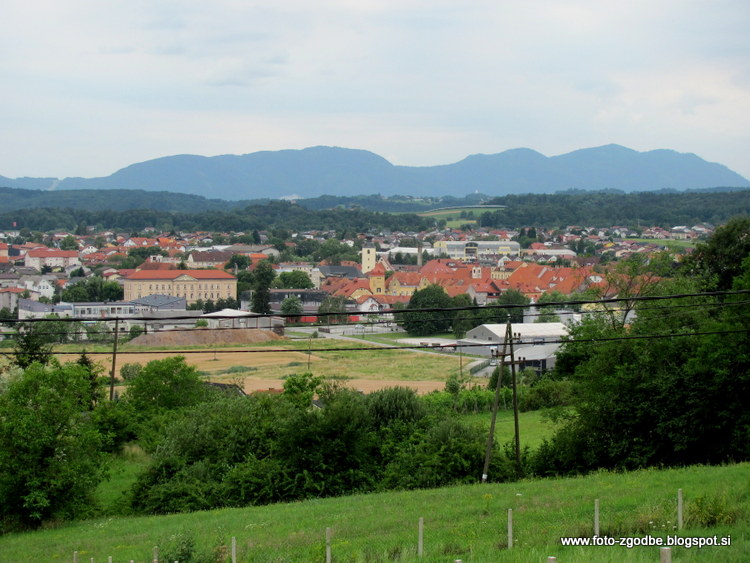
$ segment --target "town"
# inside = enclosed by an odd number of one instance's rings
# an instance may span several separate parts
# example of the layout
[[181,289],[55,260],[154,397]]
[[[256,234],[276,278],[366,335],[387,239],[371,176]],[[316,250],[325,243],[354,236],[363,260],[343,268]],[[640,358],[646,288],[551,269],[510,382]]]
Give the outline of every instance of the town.
[[[615,226],[608,229],[571,226],[561,231],[530,227],[517,230],[477,229],[445,229],[426,232],[365,233],[340,240],[330,231],[287,233],[284,241],[268,232],[238,233],[160,233],[148,228],[137,236],[88,228],[84,234],[64,232],[42,233],[22,229],[0,232],[0,317],[7,319],[43,318],[51,315],[92,321],[119,318],[124,320],[118,329],[125,332],[135,327],[148,331],[196,325],[201,315],[222,310],[237,310],[253,313],[297,314],[301,322],[314,322],[322,304],[334,300],[355,322],[365,315],[370,317],[408,303],[414,292],[436,283],[451,297],[465,294],[477,305],[493,304],[507,290],[516,290],[534,304],[544,294],[570,295],[600,284],[606,264],[637,254],[647,255],[678,246],[684,251],[713,232],[712,225],[703,224],[687,227],[632,229]],[[274,281],[268,297],[268,310],[254,311],[250,297],[252,273],[264,261],[272,265]],[[152,318],[128,324],[128,317]],[[182,314],[180,320],[169,320],[177,311]],[[190,310],[195,318],[185,317]]]

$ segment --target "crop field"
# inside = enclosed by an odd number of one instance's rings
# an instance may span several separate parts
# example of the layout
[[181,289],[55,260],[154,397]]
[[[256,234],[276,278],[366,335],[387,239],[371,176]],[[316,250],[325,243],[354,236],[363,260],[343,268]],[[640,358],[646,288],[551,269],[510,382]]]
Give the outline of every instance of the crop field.
[[[409,350],[388,350],[363,342],[352,342],[324,339],[278,340],[256,343],[245,346],[217,346],[210,348],[191,346],[170,349],[137,347],[124,347],[118,352],[116,370],[118,378],[121,366],[127,363],[145,364],[150,361],[183,354],[187,363],[194,366],[211,381],[238,384],[247,392],[272,388],[280,389],[286,376],[297,373],[310,372],[316,375],[338,379],[345,385],[366,392],[396,385],[411,387],[421,394],[443,388],[448,377],[461,371],[461,362],[466,360],[447,354],[417,352]],[[104,352],[99,349],[91,358],[101,365],[105,373],[110,373],[112,362],[111,351]],[[76,361],[78,354],[58,353],[61,362]],[[481,378],[478,383],[486,382]],[[358,350],[350,348],[367,348]]]
[[[466,224],[476,224],[478,216],[487,211],[493,211],[501,208],[496,206],[483,206],[481,207],[457,207],[440,209],[418,213],[419,216],[433,218],[437,220],[444,219],[448,228],[456,228]],[[467,217],[461,218],[462,211],[467,215],[474,214]]]
[[671,250],[675,250],[677,251],[691,248],[695,248],[698,243],[697,241],[687,240],[658,239],[638,238],[629,238],[625,240],[651,244],[655,244],[661,246],[665,246]]
[[[70,523],[28,534],[11,534],[0,537],[0,563],[71,561],[76,550],[80,561],[126,561],[151,562],[155,545],[164,559],[190,547],[193,560],[229,561],[231,538],[236,538],[238,562],[325,562],[325,528],[330,528],[332,557],[335,562],[366,563],[398,561],[404,563],[452,562],[459,558],[466,563],[546,561],[552,554],[561,562],[659,562],[659,547],[608,546],[562,547],[560,537],[589,538],[593,533],[593,500],[600,500],[600,536],[633,538],[678,536],[683,537],[729,539],[731,546],[674,548],[674,561],[739,562],[750,561],[750,465],[746,463],[716,467],[699,466],[664,470],[649,469],[626,473],[602,472],[575,478],[522,480],[517,482],[464,485],[438,489],[361,495],[237,509],[227,509],[152,517],[109,517]],[[685,529],[676,530],[677,488],[683,489],[685,508]],[[513,509],[513,548],[508,550],[507,511]],[[423,556],[418,557],[418,520],[424,521]]]

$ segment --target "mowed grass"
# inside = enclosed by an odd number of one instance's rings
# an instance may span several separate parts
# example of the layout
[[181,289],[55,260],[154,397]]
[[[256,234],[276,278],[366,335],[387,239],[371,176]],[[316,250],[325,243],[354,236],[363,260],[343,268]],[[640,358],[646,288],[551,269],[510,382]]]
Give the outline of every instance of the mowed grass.
[[634,241],[649,244],[655,244],[661,246],[665,246],[669,249],[674,250],[682,250],[690,248],[695,248],[699,241],[691,240],[661,239],[635,238],[629,238],[625,241],[631,242]]
[[[179,538],[194,540],[197,551],[216,552],[236,538],[239,562],[321,562],[325,560],[325,529],[331,527],[333,561],[340,562],[463,562],[544,561],[553,554],[561,562],[659,562],[659,547],[562,547],[561,536],[589,537],[593,533],[593,500],[601,499],[601,535],[616,537],[675,534],[677,488],[684,489],[686,526],[678,535],[685,537],[731,537],[730,547],[674,548],[674,561],[708,561],[737,562],[750,560],[750,463],[716,467],[694,467],[665,470],[650,469],[626,473],[602,472],[583,477],[531,480],[502,484],[468,485],[429,490],[362,495],[238,509],[226,509],[178,515],[98,519],[61,525],[57,528],[0,537],[0,562],[72,561],[73,552],[78,550],[78,560],[113,561],[151,561],[154,545],[165,555]],[[424,518],[424,557],[417,557],[418,518]],[[513,549],[507,549],[507,509],[513,509]]]
[[[529,412],[519,413],[519,434],[522,449],[527,446],[533,450],[541,444],[543,440],[551,438],[555,428],[554,424],[545,416],[544,411],[531,411]],[[495,429],[495,435],[497,442],[501,445],[515,440],[515,424],[512,410],[502,410],[497,413]],[[491,422],[491,413],[464,415],[463,420],[470,423],[480,424],[489,430]]]
[[150,457],[136,444],[126,444],[121,453],[113,454],[110,461],[107,479],[101,482],[95,492],[96,501],[105,515],[122,513],[127,501],[126,496],[140,473],[146,469],[150,461]]

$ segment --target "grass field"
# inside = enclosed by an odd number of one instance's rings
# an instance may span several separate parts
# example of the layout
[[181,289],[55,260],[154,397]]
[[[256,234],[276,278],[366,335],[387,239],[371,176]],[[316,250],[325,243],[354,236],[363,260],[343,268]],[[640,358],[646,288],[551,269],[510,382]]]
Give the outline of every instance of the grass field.
[[655,244],[666,247],[672,250],[683,250],[689,248],[693,248],[697,245],[696,241],[681,240],[663,239],[659,240],[655,239],[641,238],[628,238],[627,241],[632,241],[650,244]]
[[[417,213],[420,216],[433,218],[436,220],[444,219],[448,228],[457,228],[463,225],[468,224],[472,225],[477,223],[476,218],[486,211],[490,211],[494,208],[489,208],[485,210],[471,207],[456,207]],[[466,214],[473,213],[473,218],[461,217],[461,212],[466,212]]]
[[[533,449],[540,445],[544,439],[552,436],[554,429],[554,424],[544,416],[543,411],[532,411],[519,414],[519,434],[522,448],[527,446]],[[495,435],[498,443],[503,444],[510,441],[514,441],[514,421],[512,409],[498,411],[495,428]],[[464,420],[469,422],[481,424],[489,429],[491,421],[491,413],[465,415]]]
[[[164,560],[177,543],[185,546],[193,542],[196,552],[225,554],[214,561],[228,561],[226,545],[236,536],[239,562],[324,562],[325,528],[332,528],[331,548],[334,562],[368,563],[393,561],[410,562],[463,562],[544,561],[553,554],[559,562],[659,562],[658,547],[562,547],[561,536],[588,537],[593,533],[593,499],[601,499],[601,534],[613,537],[675,534],[677,488],[684,489],[686,526],[678,535],[685,537],[731,537],[730,547],[674,548],[674,561],[705,561],[742,562],[750,560],[750,464],[716,467],[695,467],[665,470],[645,470],[628,473],[601,472],[583,477],[519,481],[515,483],[456,486],[442,489],[363,495],[241,509],[228,509],[158,517],[105,518],[61,525],[57,528],[0,537],[0,563],[71,561],[76,550],[80,561],[107,561],[151,561],[153,547],[158,545]],[[418,518],[424,518],[424,558],[417,557]],[[507,550],[507,509],[513,508],[513,550]]]
[[[449,375],[460,373],[460,357],[443,354],[427,354],[404,350],[387,350],[364,341],[354,342],[320,338],[305,340],[281,340],[257,343],[243,347],[231,346],[217,346],[211,349],[203,347],[182,347],[178,349],[150,348],[128,348],[118,353],[116,373],[126,363],[144,364],[152,360],[183,354],[188,364],[193,365],[213,381],[237,383],[245,388],[247,392],[272,387],[281,388],[284,376],[309,371],[316,375],[344,379],[356,374],[356,388],[366,391],[398,383],[413,387],[422,393],[442,388]],[[105,373],[109,373],[112,363],[111,348],[89,348],[92,359],[101,365]],[[81,348],[67,345],[59,349],[58,358],[63,362],[75,361]],[[346,348],[368,348],[363,351]]]

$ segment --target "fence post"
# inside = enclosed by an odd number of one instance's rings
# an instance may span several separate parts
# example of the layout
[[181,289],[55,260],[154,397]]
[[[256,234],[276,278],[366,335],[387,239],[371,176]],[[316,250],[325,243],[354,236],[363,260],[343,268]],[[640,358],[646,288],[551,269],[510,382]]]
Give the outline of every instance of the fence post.
[[424,520],[421,516],[418,523],[418,547],[417,551],[418,557],[423,557],[423,542]]
[[547,563],[555,563],[557,562],[557,558],[554,556],[548,556],[547,561]]
[[326,563],[332,563],[331,540],[331,528],[327,526],[326,531]]
[[594,506],[594,536],[600,536],[600,503],[599,499],[595,499]]
[[513,524],[512,509],[509,508],[508,511],[507,534],[508,532],[508,549],[511,549],[513,546]]
[[231,540],[231,557],[232,563],[237,563],[237,556],[236,541],[236,537],[233,536]]
[[78,553],[79,552],[75,551],[73,553],[73,563],[78,563]]
[[660,550],[660,563],[670,563],[672,562],[671,549],[670,547],[661,547]]
[[683,493],[682,488],[678,489],[677,504],[677,527],[680,531],[683,527]]
[[158,546],[154,546],[153,551],[153,563],[159,563],[159,550]]

